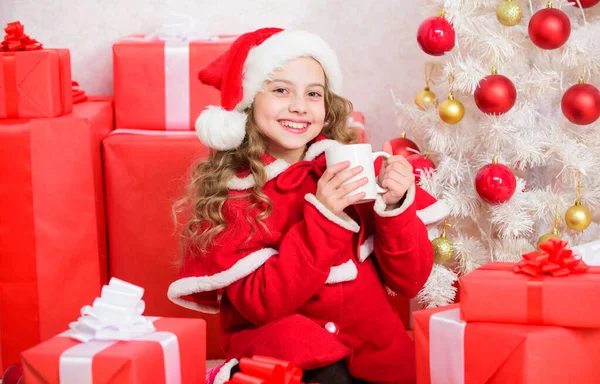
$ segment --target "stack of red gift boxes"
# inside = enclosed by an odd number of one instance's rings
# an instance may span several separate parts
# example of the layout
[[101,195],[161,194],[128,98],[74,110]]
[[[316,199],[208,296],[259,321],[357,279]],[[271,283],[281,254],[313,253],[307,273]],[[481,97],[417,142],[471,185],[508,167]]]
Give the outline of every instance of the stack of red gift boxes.
[[107,278],[107,261],[102,169],[100,150],[101,142],[113,128],[113,113],[110,98],[87,98],[82,91],[72,86],[70,52],[65,49],[46,49],[40,43],[26,35],[22,24],[15,22],[7,25],[0,50],[0,370],[19,361],[20,352],[63,331],[69,322],[78,316],[80,308],[94,298]]
[[489,263],[461,278],[460,303],[440,308],[414,312],[414,333],[416,345],[417,383],[424,384],[503,383],[520,384],[541,383],[548,384],[571,383],[584,384],[599,383],[600,377],[600,267],[588,267],[573,251],[566,248],[566,242],[553,239],[540,246],[541,250],[523,255],[524,260],[519,263]]
[[[144,288],[144,315],[166,317],[157,322],[184,336],[188,327],[206,329],[205,333],[193,331],[197,354],[192,358],[183,356],[180,363],[198,365],[190,377],[204,377],[204,360],[224,358],[218,342],[218,317],[186,310],[171,303],[166,296],[168,285],[175,280],[180,249],[178,233],[172,218],[172,204],[183,195],[189,168],[208,155],[208,151],[199,141],[194,131],[195,118],[206,106],[220,104],[220,93],[197,81],[197,71],[226,50],[234,40],[234,35],[196,40],[178,36],[134,35],[115,43],[113,47],[114,79],[114,98],[87,96],[71,78],[70,52],[66,49],[49,49],[25,35],[23,25],[17,22],[7,25],[0,52],[0,271],[0,372],[19,361],[22,352],[26,382],[58,383],[60,361],[65,353],[80,342],[58,335],[80,316],[83,307],[92,304],[110,278],[120,279]],[[156,364],[146,343],[109,348],[96,356],[91,374],[98,380],[135,380],[139,366],[159,378],[162,364]],[[355,111],[350,122],[366,142],[363,114]],[[408,323],[407,301],[397,296],[396,301],[404,320]],[[131,359],[118,357],[129,352]],[[118,360],[112,368],[104,366]]]

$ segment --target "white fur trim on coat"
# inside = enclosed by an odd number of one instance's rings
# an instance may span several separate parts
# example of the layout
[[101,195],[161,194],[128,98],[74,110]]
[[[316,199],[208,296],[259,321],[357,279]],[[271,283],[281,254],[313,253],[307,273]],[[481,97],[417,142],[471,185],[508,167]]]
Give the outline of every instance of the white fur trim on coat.
[[233,111],[228,111],[220,107],[212,106],[208,106],[200,115],[197,119],[195,125],[197,134],[202,143],[211,148],[219,150],[228,150],[236,148],[244,141],[246,130],[247,115],[243,112]]
[[170,285],[168,291],[168,298],[174,303],[186,308],[208,313],[214,313],[218,312],[218,308],[208,307],[200,305],[194,302],[183,299],[183,297],[196,293],[203,292],[209,292],[224,288],[241,279],[249,275],[261,266],[273,255],[278,254],[277,250],[270,248],[264,248],[248,255],[238,261],[229,269],[210,276],[188,277],[177,280]]
[[352,260],[348,260],[348,261],[340,265],[331,267],[329,275],[326,281],[326,284],[335,284],[343,282],[351,281],[356,279],[358,272],[357,268],[355,264]]
[[[341,143],[334,140],[326,139],[328,140],[323,140],[313,143],[308,149],[303,159],[305,161],[310,161],[322,154],[329,148],[336,146],[342,145]],[[227,185],[230,190],[246,190],[252,188],[255,184],[254,176],[251,174],[243,178],[235,176],[228,181]],[[267,181],[274,179],[292,165],[281,159],[277,159],[277,160],[269,164],[265,167],[267,174]]]
[[[223,384],[231,379],[231,371],[234,366],[240,362],[236,359],[231,359],[222,366],[217,374],[214,379],[214,382],[211,384]],[[208,380],[207,383],[208,384]]]
[[320,63],[327,77],[330,89],[335,93],[340,94],[342,86],[342,72],[336,54],[327,43],[315,34],[304,31],[283,31],[273,35],[257,46],[251,49],[244,64],[242,85],[243,89],[243,100],[236,106],[236,110],[242,111],[251,105],[256,94],[262,90],[265,82],[271,78],[273,71],[283,66],[287,61],[301,57],[312,57]]
[[370,235],[360,247],[359,250],[359,261],[362,262],[368,258],[374,251],[374,235]]
[[414,184],[412,184],[406,193],[406,196],[401,206],[395,209],[391,210],[386,210],[386,205],[381,195],[377,194],[374,206],[375,213],[381,217],[391,217],[396,216],[404,212],[414,202],[416,189]]
[[340,215],[337,215],[332,212],[326,207],[317,199],[315,195],[311,194],[306,194],[305,197],[306,201],[307,201],[316,207],[321,214],[334,223],[342,227],[343,228],[356,233],[360,230],[360,225],[351,218],[346,214],[342,212]]
[[447,217],[450,213],[450,208],[447,203],[442,200],[438,200],[433,204],[427,207],[417,211],[417,215],[426,225],[435,223],[440,221]]

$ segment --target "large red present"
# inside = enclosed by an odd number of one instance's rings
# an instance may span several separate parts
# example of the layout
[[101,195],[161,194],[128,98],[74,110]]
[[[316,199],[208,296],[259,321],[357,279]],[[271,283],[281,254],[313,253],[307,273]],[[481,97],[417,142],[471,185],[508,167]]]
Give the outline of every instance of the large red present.
[[569,383],[588,384],[597,383],[600,373],[600,329],[581,329],[552,326],[541,326],[476,322],[466,322],[460,319],[459,305],[455,304],[440,308],[414,312],[417,379],[417,384],[479,384],[483,383],[540,384],[558,384]]
[[113,278],[109,285],[103,288],[101,297],[95,300],[92,306],[82,308],[82,317],[70,325],[70,330],[24,352],[22,356],[25,383],[64,384],[99,384],[138,383],[193,384],[204,383],[206,371],[205,360],[206,323],[201,319],[150,318],[142,316],[143,310],[142,289]]
[[[15,118],[56,117],[70,113],[73,109],[70,52],[66,49],[40,49],[41,45],[37,43],[30,46],[24,46],[20,43],[28,38],[23,32],[23,27],[19,22],[11,23],[5,28],[6,36],[0,47],[0,118]],[[11,51],[2,52],[2,46],[6,49]]]
[[113,129],[112,106],[107,102],[84,102],[75,106],[72,114],[63,117],[26,120],[0,120],[0,229],[0,345],[4,368],[17,362],[22,351],[60,332],[77,313],[80,307],[96,295],[107,274],[106,237],[101,156],[101,140]]
[[[522,266],[531,266],[529,258],[540,260],[549,254],[544,251],[537,251],[524,255],[525,260],[518,265],[514,263],[489,263],[462,277],[461,278],[461,310],[463,318],[468,321],[482,321],[508,323],[556,325],[574,327],[600,328],[600,296],[591,292],[600,292],[600,267],[584,267],[584,271],[569,273],[567,268],[557,276],[545,273],[527,273],[515,272],[515,268],[520,271]],[[544,245],[550,253],[560,252],[573,260],[573,265],[580,263],[565,246],[566,242],[550,242]]]
[[194,130],[196,119],[204,108],[210,105],[220,105],[220,91],[200,82],[197,76],[199,71],[228,49],[236,36],[221,36],[199,40],[157,34],[150,35],[134,35],[113,44],[114,88],[116,124],[117,128],[159,130]]
[[176,132],[132,130],[116,130],[103,141],[104,163],[110,262],[110,275],[130,282],[145,288],[146,314],[153,316],[176,317],[198,317],[206,320],[208,329],[207,352],[209,360],[224,357],[218,343],[218,315],[211,315],[189,310],[174,304],[167,298],[167,291],[170,284],[177,279],[177,264],[181,256],[179,236],[172,217],[172,204],[183,196],[187,181],[188,171],[198,160],[207,156],[208,150],[203,146],[193,131]]

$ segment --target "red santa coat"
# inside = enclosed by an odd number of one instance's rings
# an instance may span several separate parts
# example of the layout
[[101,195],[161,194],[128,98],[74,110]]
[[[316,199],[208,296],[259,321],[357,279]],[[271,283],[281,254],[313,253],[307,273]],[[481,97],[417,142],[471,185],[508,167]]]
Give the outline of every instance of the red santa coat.
[[[304,160],[292,165],[264,154],[268,180],[262,191],[272,200],[273,212],[265,221],[267,231],[258,224],[253,228],[245,217],[253,218],[258,210],[242,197],[254,183],[252,176],[237,175],[229,182],[230,196],[222,210],[228,226],[206,253],[198,254],[188,250],[178,279],[170,286],[168,296],[176,303],[185,307],[206,312],[220,311],[222,345],[230,361],[225,371],[241,357],[256,355],[266,355],[291,361],[304,369],[315,369],[346,358],[352,376],[373,383],[395,383],[414,382],[414,346],[388,299],[386,289],[410,297],[415,296],[428,278],[433,264],[433,251],[424,222],[435,222],[447,215],[447,207],[419,188],[411,187],[399,208],[387,212],[383,199],[350,207],[344,217],[336,216],[317,200],[314,194],[320,177],[326,168],[324,150],[341,143],[319,136],[308,148]],[[226,371],[217,380],[229,378]]]

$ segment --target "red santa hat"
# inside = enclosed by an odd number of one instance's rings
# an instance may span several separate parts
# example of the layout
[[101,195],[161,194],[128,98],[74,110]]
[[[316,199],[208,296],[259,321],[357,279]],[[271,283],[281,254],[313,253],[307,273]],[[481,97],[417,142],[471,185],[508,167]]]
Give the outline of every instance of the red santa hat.
[[251,105],[257,93],[263,89],[265,83],[276,69],[282,67],[287,61],[301,57],[312,57],[320,63],[327,77],[330,90],[335,93],[340,94],[342,83],[342,75],[337,57],[327,43],[315,34],[303,31],[288,31],[278,28],[264,28],[240,36],[228,50],[199,72],[199,78],[202,83],[212,86],[221,91],[221,107],[210,106],[200,114],[195,124],[197,133],[200,139],[206,146],[219,150],[227,150],[237,148],[244,140],[247,118],[246,109]]

